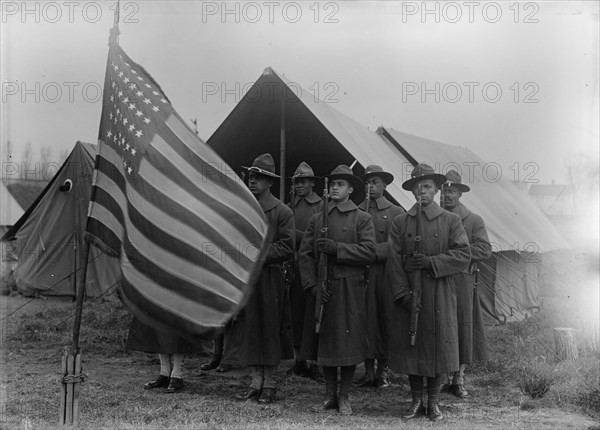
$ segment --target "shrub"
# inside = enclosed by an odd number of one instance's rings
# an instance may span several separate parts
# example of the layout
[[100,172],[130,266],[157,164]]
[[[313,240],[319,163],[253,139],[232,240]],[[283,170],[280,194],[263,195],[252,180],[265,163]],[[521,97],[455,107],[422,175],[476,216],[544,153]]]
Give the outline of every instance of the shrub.
[[541,398],[548,392],[554,383],[556,378],[554,367],[546,363],[546,358],[539,356],[529,362],[521,362],[518,366],[518,377],[517,385],[523,393],[528,395],[532,398]]

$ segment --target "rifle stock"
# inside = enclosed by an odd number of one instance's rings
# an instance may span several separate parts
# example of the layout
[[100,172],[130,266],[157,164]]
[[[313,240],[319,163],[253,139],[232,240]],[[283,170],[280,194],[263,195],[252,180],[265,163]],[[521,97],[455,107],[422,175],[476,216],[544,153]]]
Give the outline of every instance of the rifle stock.
[[[365,181],[366,187],[365,207],[365,211],[368,215],[369,214],[370,208],[370,186],[368,181],[369,180]],[[366,264],[364,273],[365,283],[365,287],[368,288],[370,284],[370,266]]]
[[[328,276],[328,257],[326,253],[322,252],[319,255],[318,279],[315,312],[315,333],[319,334],[320,332],[324,306],[323,294],[328,288],[329,281]],[[322,221],[322,227],[320,231],[320,238],[328,238],[328,200],[329,196],[328,187],[328,178],[325,178],[325,187],[323,192]]]
[[[411,294],[411,304],[410,327],[409,331],[410,339],[410,345],[415,347],[418,327],[418,320],[420,308],[421,292],[421,269],[414,271],[413,284]],[[414,249],[413,254],[421,254],[421,249],[422,236],[421,229],[421,212],[422,208],[421,195],[421,184],[418,184],[418,191],[417,210],[416,219],[416,230],[414,240]]]

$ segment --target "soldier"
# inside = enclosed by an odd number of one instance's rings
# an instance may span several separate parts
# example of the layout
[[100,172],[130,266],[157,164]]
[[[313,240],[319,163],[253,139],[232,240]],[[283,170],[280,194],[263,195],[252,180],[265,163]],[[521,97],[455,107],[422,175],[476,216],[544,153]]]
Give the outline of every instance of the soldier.
[[464,373],[467,365],[475,359],[485,360],[487,345],[485,336],[483,319],[480,301],[477,289],[477,263],[492,257],[492,248],[482,218],[465,207],[460,201],[462,193],[470,191],[470,187],[462,183],[461,176],[454,170],[449,170],[446,175],[448,180],[443,186],[443,199],[442,204],[445,209],[460,216],[469,241],[471,254],[471,262],[468,272],[459,273],[455,278],[457,285],[464,284],[465,288],[457,288],[458,328],[459,341],[460,365],[459,371],[454,373],[451,382],[449,373],[447,390],[459,398],[466,398],[468,394],[464,387],[465,382]]
[[272,403],[275,398],[275,385],[274,374],[281,358],[292,358],[292,351],[286,352],[281,350],[281,346],[284,341],[280,336],[286,336],[282,329],[285,295],[285,281],[282,263],[293,256],[294,248],[294,223],[292,211],[279,200],[272,195],[270,191],[274,178],[280,178],[275,173],[274,161],[270,154],[263,154],[256,158],[251,167],[242,167],[248,171],[248,186],[265,213],[269,226],[269,230],[264,251],[266,256],[261,273],[247,304],[237,317],[232,327],[229,339],[236,340],[240,349],[240,364],[248,365],[251,370],[251,382],[249,390],[236,397],[241,400],[257,400],[262,403]]
[[140,320],[134,317],[130,327],[126,348],[128,350],[159,353],[160,369],[159,376],[155,379],[144,384],[144,389],[166,388],[166,393],[174,393],[180,391],[184,388],[183,369],[185,354],[189,353],[198,352],[202,349],[201,343],[197,340],[190,339],[175,331],[166,331],[149,326]]
[[318,373],[316,365],[308,366],[306,360],[300,359],[300,350],[306,307],[306,295],[311,293],[305,291],[302,287],[298,257],[298,252],[303,235],[308,225],[309,218],[322,210],[322,200],[313,189],[317,179],[311,167],[305,162],[301,162],[293,176],[292,201],[287,205],[293,210],[295,225],[295,251],[293,265],[293,278],[289,292],[291,305],[293,340],[296,363],[288,372],[299,376],[315,377]]
[[[318,264],[321,252],[328,255],[329,275],[323,297],[323,312],[318,339],[314,335],[315,326],[314,307],[308,309],[305,321],[310,328],[304,332],[301,354],[315,360],[322,366],[326,385],[326,397],[322,407],[327,410],[338,408],[342,415],[351,415],[352,409],[348,397],[356,365],[364,361],[367,352],[366,337],[365,287],[364,268],[375,260],[375,235],[373,222],[370,216],[359,209],[349,198],[351,193],[362,185],[362,181],[354,175],[348,166],[340,165],[331,172],[329,187],[331,201],[328,212],[328,238],[320,237],[323,220],[322,212],[311,217],[300,247],[300,264],[303,288],[313,293],[306,307],[319,305],[314,298],[318,292]],[[341,383],[338,398],[337,387],[337,367],[341,367]]]
[[[383,194],[388,184],[392,182],[394,178],[392,174],[384,171],[380,166],[370,165],[365,169],[365,173],[361,178],[365,184],[365,191],[368,197],[358,207],[370,214],[374,223],[376,236],[376,261],[369,266],[366,294],[367,329],[368,353],[365,362],[365,375],[357,382],[357,386],[374,386],[385,387],[389,386],[387,369],[384,314],[384,304],[387,299],[382,293],[384,292],[382,284],[385,273],[385,264],[387,257],[388,236],[393,219],[397,216],[405,212],[401,207],[395,205],[386,199]],[[375,373],[375,359],[377,359],[377,373]],[[369,205],[367,210],[367,201]]]
[[[443,419],[438,403],[442,374],[459,370],[458,334],[456,302],[456,286],[453,276],[467,269],[470,258],[468,240],[459,216],[444,210],[433,201],[440,186],[447,180],[445,176],[434,172],[433,168],[425,164],[419,164],[413,169],[410,179],[403,183],[403,189],[411,191],[422,207],[421,213],[417,213],[419,205],[415,204],[408,212],[395,218],[390,232],[386,278],[393,302],[388,329],[388,354],[389,364],[392,369],[409,375],[412,403],[403,418],[410,419],[427,414],[432,422]],[[428,402],[426,410],[423,403],[423,377],[427,377]],[[411,341],[414,326],[417,330],[413,345]],[[417,221],[421,224],[421,232],[416,232]],[[416,326],[411,325],[411,317],[416,317]]]

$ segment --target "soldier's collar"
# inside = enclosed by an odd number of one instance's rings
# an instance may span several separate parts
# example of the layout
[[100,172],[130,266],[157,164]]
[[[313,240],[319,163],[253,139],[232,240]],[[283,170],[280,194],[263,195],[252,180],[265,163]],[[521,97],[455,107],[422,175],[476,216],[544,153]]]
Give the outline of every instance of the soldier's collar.
[[462,218],[460,219],[464,219],[472,212],[467,208],[463,205],[463,204],[459,202],[459,204],[455,209],[453,212],[457,214]]
[[333,208],[337,208],[341,213],[349,212],[358,208],[352,200],[348,199],[347,201],[341,204],[337,205],[335,205],[331,203],[329,205],[329,212],[331,212]]
[[[427,219],[430,221],[434,219],[445,212],[435,201],[430,206],[422,208],[422,212],[426,215]],[[416,216],[417,211],[417,207],[416,202],[410,209],[407,213],[411,216]]]
[[386,209],[392,206],[393,204],[383,196],[375,200],[377,207],[380,210]]
[[[381,197],[375,200],[375,203],[378,210],[381,210],[386,209],[394,205],[382,195]],[[366,200],[363,200],[358,207],[362,210],[366,210]]]
[[261,207],[264,212],[271,210],[279,204],[281,203],[280,200],[275,197],[269,192],[268,194],[258,201]]
[[313,190],[308,196],[304,197],[296,197],[295,202],[296,207],[302,199],[305,199],[311,205],[316,203],[320,201],[322,198],[318,196],[316,192]]

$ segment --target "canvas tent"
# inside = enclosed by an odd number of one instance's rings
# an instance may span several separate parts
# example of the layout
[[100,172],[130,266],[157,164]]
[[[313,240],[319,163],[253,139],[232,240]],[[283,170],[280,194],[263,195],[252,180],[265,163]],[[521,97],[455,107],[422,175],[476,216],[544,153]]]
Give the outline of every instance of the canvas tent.
[[[355,174],[361,175],[368,164],[376,164],[393,173],[397,179],[387,189],[388,196],[407,210],[413,205],[414,197],[401,188],[402,181],[409,177],[413,166],[417,161],[439,166],[454,166],[448,162],[483,161],[470,151],[412,136],[381,128],[378,132],[371,131],[337,110],[332,105],[316,98],[314,94],[267,68],[214,133],[207,142],[237,174],[260,153],[269,152],[274,156],[278,173],[289,178],[299,163],[305,161],[312,166],[317,175],[326,175],[338,164],[351,164],[356,160]],[[488,272],[481,272],[481,290],[484,294],[486,317],[492,321],[506,321],[522,319],[538,306],[539,264],[535,263],[535,256],[550,250],[567,247],[566,242],[538,209],[512,184],[502,181],[482,183],[479,179],[465,199],[465,204],[484,217],[495,249],[494,259],[486,265]],[[515,242],[521,251],[528,244],[533,244],[534,255],[515,251]],[[357,202],[365,198],[362,190],[351,197]],[[288,201],[289,180],[286,180],[284,201]],[[280,154],[284,154],[285,168],[281,171]],[[274,186],[272,190],[278,196],[278,187]],[[282,152],[281,140],[286,143]]]
[[461,202],[484,219],[494,253],[491,259],[480,266],[480,279],[484,285],[496,287],[483,290],[483,306],[489,316],[505,320],[519,320],[529,315],[530,311],[539,308],[540,264],[544,253],[555,250],[569,248],[568,243],[528,197],[515,187],[513,171],[502,171],[502,167],[497,163],[486,162],[467,148],[454,146],[422,138],[381,126],[377,131],[382,138],[395,146],[413,162],[418,161],[430,164],[438,171],[445,173],[451,169],[457,170],[471,188],[470,192],[464,194]]
[[[72,152],[42,193],[2,238],[2,242],[8,242],[17,255],[18,261],[15,274],[18,290],[26,295],[71,296],[75,294],[75,274],[79,275],[83,260],[83,244],[87,211],[92,188],[93,163],[97,152],[95,145],[81,142],[77,142]],[[85,291],[87,297],[98,297],[118,281],[118,267],[114,258],[106,255],[94,247],[90,247],[89,261]]]

